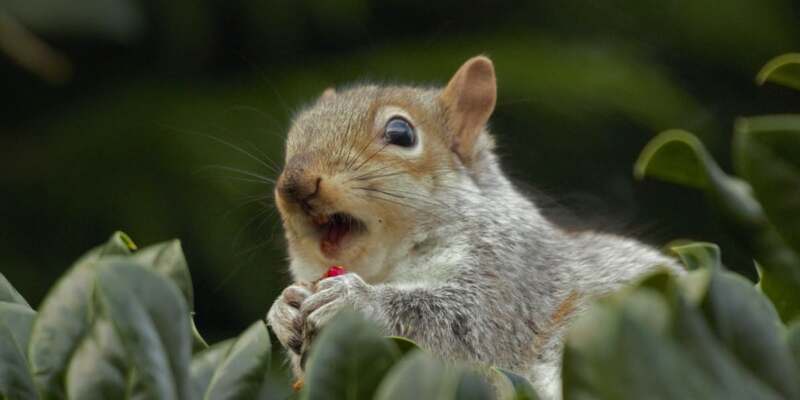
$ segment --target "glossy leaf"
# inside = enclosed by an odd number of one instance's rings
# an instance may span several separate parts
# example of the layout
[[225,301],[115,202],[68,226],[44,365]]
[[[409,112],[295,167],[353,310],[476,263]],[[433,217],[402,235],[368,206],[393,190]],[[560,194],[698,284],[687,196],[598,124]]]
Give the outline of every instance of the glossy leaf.
[[510,371],[500,368],[494,368],[494,370],[498,376],[498,378],[508,384],[502,385],[503,384],[498,385],[499,395],[499,399],[504,400],[538,400],[539,398],[535,390],[527,379]]
[[460,377],[458,371],[452,368],[447,368],[442,362],[419,350],[415,350],[397,363],[386,376],[378,388],[374,398],[378,400],[403,400],[436,399],[447,400],[456,398]]
[[26,305],[7,302],[0,302],[0,398],[17,399],[24,400],[38,398],[33,380],[29,370],[26,352],[31,331],[35,316],[35,312]]
[[[788,321],[798,315],[797,304],[800,304],[800,290],[796,289],[800,280],[796,265],[800,265],[800,255],[791,249],[768,219],[761,205],[753,195],[753,190],[747,182],[727,175],[720,169],[697,138],[685,131],[668,131],[659,135],[647,145],[636,164],[635,171],[638,178],[649,176],[695,187],[704,191],[711,204],[729,226],[732,233],[754,257],[763,268],[761,287],[774,303],[784,321]],[[734,144],[739,150],[744,147]],[[743,151],[734,149],[735,153]]]
[[419,346],[413,341],[407,338],[398,336],[390,336],[386,337],[393,342],[397,347],[400,353],[404,355],[414,350],[419,349]]
[[486,378],[473,371],[454,365],[448,365],[421,350],[412,350],[409,354],[397,363],[389,372],[381,383],[374,398],[382,400],[426,399],[457,400],[487,400],[496,398],[496,394]]
[[671,313],[668,302],[651,289],[641,289],[633,292],[622,298],[596,305],[575,322],[569,333],[565,349],[563,371],[564,399],[597,398],[632,399],[651,398],[671,399],[686,398],[712,398],[715,390],[703,377],[704,373],[682,352],[678,344],[669,337]]
[[188,308],[178,288],[163,277],[128,261],[113,259],[99,265],[97,274],[96,300],[103,317],[110,320],[122,343],[128,363],[135,368],[134,389],[146,398],[171,399],[191,399],[189,385],[189,367],[191,356],[191,327]]
[[767,62],[757,74],[756,81],[759,85],[763,85],[766,81],[777,83],[795,89],[800,90],[800,53],[788,53],[776,57]]
[[377,327],[353,312],[342,312],[324,328],[312,347],[307,366],[302,398],[311,399],[345,398],[354,399],[372,399],[381,379],[401,355],[400,351],[394,343],[383,336]]
[[190,369],[190,377],[193,395],[194,399],[202,399],[218,366],[227,356],[234,342],[234,339],[229,339],[211,346],[207,349],[194,355],[191,362]]
[[0,302],[8,302],[12,303],[21,304],[30,307],[29,303],[23,297],[11,284],[5,277],[1,272],[0,275]]
[[258,398],[258,394],[265,390],[264,386],[268,384],[267,377],[271,362],[271,343],[265,323],[261,321],[257,321],[235,340],[227,354],[214,373],[203,398],[207,400],[240,399]]
[[796,368],[800,369],[800,321],[796,321],[788,327],[786,334],[787,343],[791,351],[792,356],[795,362]]
[[209,348],[208,344],[202,336],[197,328],[193,316],[190,321],[191,325],[192,343],[192,352],[195,353],[203,351]]
[[781,115],[742,119],[737,122],[734,146],[734,161],[737,172],[751,182],[756,197],[761,203],[773,229],[763,235],[758,243],[761,250],[756,256],[762,269],[760,286],[774,301],[785,322],[800,315],[800,116]]
[[192,308],[194,303],[194,299],[192,282],[187,263],[179,240],[172,240],[142,248],[131,255],[131,259],[146,267],[150,268],[167,277],[178,286],[185,299],[188,306]]
[[[151,269],[168,278],[177,285],[183,295],[185,300],[191,311],[194,311],[194,298],[192,281],[188,266],[179,239],[169,241],[145,247],[137,251],[131,255],[132,259],[144,266]],[[208,345],[202,337],[192,319],[193,352],[197,352],[208,348]]]
[[737,359],[730,349],[726,348],[726,343],[722,342],[717,338],[706,320],[695,304],[690,304],[679,297],[676,302],[674,312],[673,340],[678,344],[676,351],[682,352],[682,356],[687,360],[687,365],[675,368],[694,368],[697,372],[691,377],[698,380],[708,394],[698,398],[753,399],[781,399],[780,394],[768,386],[747,370],[745,366],[740,365]]
[[787,346],[779,329],[780,319],[774,307],[769,300],[756,290],[751,283],[742,277],[732,273],[716,270],[712,275],[706,295],[699,307],[711,331],[727,352],[733,356],[752,376],[769,385],[785,398],[800,398],[800,382],[796,378],[800,371],[795,366]]
[[714,270],[722,268],[720,252],[719,247],[712,243],[702,243],[698,242],[690,244],[672,247],[671,250],[677,254],[683,263],[689,270],[708,269]]
[[651,140],[642,151],[634,166],[634,176],[640,180],[647,176],[654,177],[667,181],[697,188],[705,188],[708,184],[708,162],[710,158],[702,144],[694,135],[682,130],[669,130],[661,133]]
[[751,183],[755,196],[762,205],[770,221],[789,245],[794,249],[796,253],[800,253],[800,115],[775,115],[740,119],[736,123],[736,137],[734,143],[734,159],[737,172]]
[[591,308],[575,322],[569,333],[564,354],[564,398],[667,399],[697,398],[766,399],[796,398],[800,395],[795,377],[797,373],[786,344],[779,333],[779,318],[772,306],[749,282],[735,275],[716,268],[702,268],[682,276],[678,285],[647,285],[621,292],[606,299]]
[[496,400],[496,390],[489,384],[488,379],[482,376],[476,371],[471,370],[464,368],[459,368],[459,377],[454,400]]
[[106,243],[88,252],[76,262],[64,276],[57,281],[42,303],[31,334],[31,345],[29,349],[29,357],[35,382],[43,399],[60,399],[65,397],[64,381],[69,359],[89,330],[91,322],[90,307],[96,265],[102,257],[118,255],[126,255],[136,248],[132,241],[123,233],[116,231]]
[[634,173],[637,178],[651,177],[704,190],[712,202],[719,207],[719,211],[726,217],[732,219],[741,225],[763,224],[765,220],[761,207],[752,196],[748,184],[741,180],[727,175],[722,171],[702,144],[695,136],[688,132],[680,130],[669,130],[658,135],[646,145],[635,164]]
[[99,400],[108,399],[121,399],[125,397],[128,386],[128,374],[132,371],[126,360],[125,350],[110,321],[104,318],[96,318],[89,333],[83,339],[70,360],[66,375],[66,389],[68,398],[73,399]]

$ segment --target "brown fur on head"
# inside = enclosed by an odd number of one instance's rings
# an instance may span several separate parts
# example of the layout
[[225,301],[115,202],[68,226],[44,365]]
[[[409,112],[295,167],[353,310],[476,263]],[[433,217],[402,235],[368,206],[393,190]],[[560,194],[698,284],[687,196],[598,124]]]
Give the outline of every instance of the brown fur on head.
[[[435,208],[444,206],[439,192],[467,176],[477,153],[491,150],[491,140],[482,132],[495,104],[496,92],[494,71],[490,59],[480,56],[468,60],[456,73],[444,90],[401,86],[359,86],[339,91],[329,89],[313,104],[298,115],[288,133],[286,145],[286,165],[276,185],[276,200],[286,231],[294,275],[300,280],[315,280],[331,265],[341,265],[372,282],[381,281],[390,271],[395,259],[409,253],[424,233],[424,224],[442,224]],[[385,135],[386,123],[396,116],[408,122],[416,135],[416,145],[407,147],[390,144]]]

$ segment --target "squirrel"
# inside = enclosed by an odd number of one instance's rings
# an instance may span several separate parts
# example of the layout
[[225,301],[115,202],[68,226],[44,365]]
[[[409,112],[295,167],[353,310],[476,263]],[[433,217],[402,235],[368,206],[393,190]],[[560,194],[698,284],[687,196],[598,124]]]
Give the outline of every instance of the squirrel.
[[[306,355],[315,333],[343,308],[355,309],[381,327],[386,334],[408,337],[441,359],[506,368],[528,378],[543,398],[561,398],[561,357],[566,324],[592,299],[611,292],[660,267],[681,274],[677,261],[636,240],[592,231],[580,232],[564,231],[544,217],[533,201],[518,191],[502,169],[487,124],[496,104],[497,89],[494,65],[485,55],[466,60],[444,88],[360,85],[338,90],[329,87],[316,101],[295,116],[285,142],[285,166],[276,183],[274,193],[288,244],[290,268],[295,283],[286,288],[268,311],[267,321],[280,342],[288,351],[294,374],[301,379]],[[348,273],[319,281],[330,265],[346,266]]]

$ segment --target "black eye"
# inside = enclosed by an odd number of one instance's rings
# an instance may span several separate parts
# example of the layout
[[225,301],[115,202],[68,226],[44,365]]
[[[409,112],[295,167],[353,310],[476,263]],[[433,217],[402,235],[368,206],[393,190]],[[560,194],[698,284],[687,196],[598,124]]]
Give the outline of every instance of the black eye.
[[384,134],[388,143],[399,146],[406,147],[411,147],[415,145],[417,140],[415,130],[407,120],[399,117],[394,117],[387,122]]

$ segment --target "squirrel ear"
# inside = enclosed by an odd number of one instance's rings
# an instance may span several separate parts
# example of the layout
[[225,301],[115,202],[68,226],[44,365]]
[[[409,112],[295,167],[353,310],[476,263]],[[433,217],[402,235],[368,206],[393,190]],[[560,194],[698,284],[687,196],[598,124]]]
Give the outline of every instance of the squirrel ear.
[[334,98],[336,95],[336,91],[334,87],[329,87],[324,90],[319,99],[320,100],[328,100]]
[[476,56],[466,61],[453,76],[440,96],[440,100],[444,106],[451,135],[451,144],[453,151],[457,153],[464,163],[469,163],[474,155],[475,143],[493,111],[496,103],[496,82],[494,69],[492,61],[484,56]]

